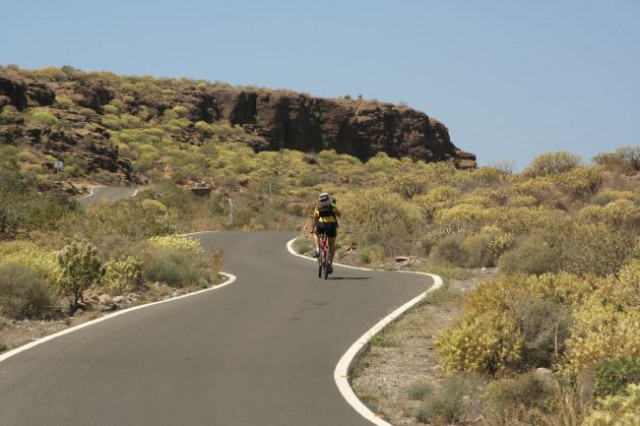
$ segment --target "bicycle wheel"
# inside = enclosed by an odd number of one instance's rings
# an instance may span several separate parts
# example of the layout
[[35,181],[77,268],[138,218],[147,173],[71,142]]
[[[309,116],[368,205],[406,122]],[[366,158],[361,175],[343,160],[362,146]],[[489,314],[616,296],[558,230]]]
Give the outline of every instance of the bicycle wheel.
[[331,260],[329,248],[327,248],[325,252],[324,260],[323,265],[323,273],[325,281],[328,278],[330,266],[330,258]]

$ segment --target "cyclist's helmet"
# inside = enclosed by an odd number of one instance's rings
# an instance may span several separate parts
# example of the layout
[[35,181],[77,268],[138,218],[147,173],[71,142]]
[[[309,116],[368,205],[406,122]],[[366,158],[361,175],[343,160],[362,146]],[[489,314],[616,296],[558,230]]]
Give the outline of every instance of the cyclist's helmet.
[[329,194],[325,192],[324,192],[319,195],[319,200],[320,202],[324,202],[329,200]]

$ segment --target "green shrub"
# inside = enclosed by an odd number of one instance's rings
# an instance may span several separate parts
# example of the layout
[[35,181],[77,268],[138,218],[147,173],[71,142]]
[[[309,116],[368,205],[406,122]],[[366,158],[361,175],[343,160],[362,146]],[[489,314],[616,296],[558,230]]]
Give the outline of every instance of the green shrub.
[[579,156],[565,151],[566,152],[546,153],[538,156],[533,159],[528,167],[524,170],[523,175],[530,177],[534,177],[556,175],[570,171],[581,165],[581,160]]
[[372,188],[354,192],[345,197],[341,207],[345,217],[349,217],[349,231],[354,235],[358,235],[358,242],[360,246],[379,246],[383,248],[385,256],[392,256],[410,253],[413,247],[412,241],[414,232],[422,225],[422,219],[418,208],[395,193],[388,192],[383,188]]
[[461,203],[455,205],[450,208],[439,210],[434,214],[434,222],[449,234],[468,234],[472,232],[476,232],[481,229],[484,225],[488,224],[491,218],[489,210],[480,205],[474,204]]
[[633,234],[601,224],[585,224],[573,223],[555,231],[548,239],[556,247],[561,248],[559,259],[561,269],[574,274],[581,275],[591,274],[602,276],[616,273],[629,259],[633,252],[635,238]]
[[60,121],[46,108],[34,108],[29,110],[26,115],[28,119],[40,124],[48,126],[52,126],[60,124]]
[[100,281],[104,273],[104,268],[98,257],[97,248],[87,241],[74,241],[66,246],[58,252],[57,258],[61,271],[59,278],[55,282],[57,290],[63,295],[70,299],[72,312],[79,307],[79,302],[83,300],[83,292],[89,289]]
[[182,250],[194,256],[204,256],[204,251],[198,240],[197,240],[179,235],[167,235],[165,236],[155,236],[150,238],[149,241],[152,245],[159,247],[173,249]]
[[640,327],[640,313],[635,309],[620,311],[618,306],[603,306],[596,301],[592,301],[585,304],[582,309],[574,314],[577,323],[572,329],[572,334],[566,342],[566,349],[563,362],[569,372],[576,373],[588,368],[600,364],[603,360],[619,358],[640,358],[640,336],[637,331]]
[[196,255],[192,252],[181,248],[157,246],[155,247],[151,246],[144,254],[143,265],[143,276],[146,281],[157,282],[161,282],[175,288],[180,288],[196,286],[202,287],[206,287],[214,281],[217,274],[209,263],[204,255]]
[[14,207],[6,205],[0,200],[0,240],[4,240],[14,238],[24,223],[24,218],[16,211]]
[[464,400],[466,395],[469,391],[467,382],[463,379],[456,377],[451,377],[446,379],[441,388],[437,391],[426,397],[426,400],[414,411],[413,415],[418,421],[423,423],[438,424],[437,422],[444,422],[448,424],[452,424],[463,419],[465,412],[465,404]]
[[417,195],[423,194],[426,192],[429,183],[425,176],[416,175],[412,175],[404,173],[399,173],[386,176],[375,186],[384,186],[389,191],[398,194],[404,199],[411,199]]
[[536,236],[530,236],[522,239],[513,250],[508,251],[499,258],[498,265],[503,272],[510,274],[520,273],[541,275],[540,274],[557,271],[559,267],[558,262],[558,258],[560,254],[560,250],[547,242]]
[[516,320],[506,313],[488,311],[481,313],[467,314],[452,326],[437,334],[435,347],[444,367],[447,371],[477,374],[500,375],[516,367],[520,361],[523,343],[523,339]]
[[604,181],[604,176],[599,168],[593,167],[578,167],[564,173],[555,176],[554,180],[564,192],[576,199],[583,199],[596,193],[600,188]]
[[466,260],[465,264],[460,266],[466,266],[471,268],[488,267],[494,266],[494,255],[489,246],[491,240],[489,235],[473,235],[466,238],[459,247],[466,253]]
[[465,240],[464,236],[460,234],[454,234],[446,237],[439,241],[432,250],[431,257],[436,260],[444,261],[457,266],[464,266],[467,264],[468,256],[467,252],[463,248],[462,246]]
[[6,106],[0,109],[0,125],[7,125],[12,124],[17,121],[18,121],[20,116],[18,112],[15,108]]
[[609,395],[616,395],[622,393],[629,384],[640,384],[640,358],[620,358],[608,360],[604,360],[596,369],[596,396],[601,397]]
[[30,241],[22,241],[18,240],[0,244],[0,265],[18,265],[29,270],[36,271],[45,281],[47,285],[51,284],[57,278],[60,273],[56,258],[56,253],[42,248]]
[[429,396],[433,394],[434,388],[432,384],[427,382],[418,382],[412,384],[407,390],[407,395],[413,400],[421,401],[426,399]]
[[458,290],[453,288],[448,284],[446,283],[437,289],[426,294],[426,296],[422,299],[421,304],[436,306],[443,306],[453,302],[461,300],[463,294]]
[[142,270],[142,264],[138,259],[128,256],[120,259],[110,261],[105,264],[105,274],[99,286],[111,294],[116,295],[140,290],[143,283]]
[[573,324],[570,309],[554,301],[528,296],[524,296],[517,307],[517,314],[520,319],[523,339],[522,357],[521,364],[526,368],[549,367],[563,355],[566,341],[570,335],[570,329]]
[[0,315],[7,317],[16,319],[48,317],[52,312],[52,297],[47,288],[43,278],[35,269],[15,263],[4,263],[0,265]]
[[73,108],[75,105],[73,101],[73,100],[68,97],[59,95],[61,96],[56,95],[54,103],[53,106],[60,109],[67,110]]
[[526,373],[516,377],[493,382],[487,386],[483,394],[483,400],[486,405],[486,417],[489,424],[501,425],[512,424],[539,424],[540,419],[537,413],[542,412],[548,412],[548,405],[556,394],[556,388],[552,380],[542,377],[535,373]]
[[68,214],[79,210],[79,205],[73,200],[66,196],[58,194],[46,194],[30,193],[23,196],[14,198],[12,203],[15,208],[23,219],[23,226],[28,230],[38,229],[47,230],[53,230],[57,228],[60,220]]
[[297,238],[293,244],[293,248],[296,253],[303,254],[313,254],[315,247],[315,243],[311,239],[307,239]]
[[167,218],[145,210],[140,200],[136,199],[130,199],[122,200],[114,204],[103,204],[89,207],[88,212],[78,211],[64,216],[58,223],[59,233],[64,236],[75,236],[90,241],[98,247],[103,260],[134,254],[132,250],[132,246],[153,236],[166,234],[173,231]]
[[597,205],[593,205],[585,207],[579,211],[579,217],[584,220],[591,223],[602,223],[618,229],[622,228],[627,229],[632,231],[640,228],[640,207],[634,201],[627,199],[618,199],[616,200],[608,200],[604,206]]
[[627,146],[618,149],[612,153],[600,153],[593,158],[593,161],[600,165],[605,167],[610,170],[629,174],[634,173],[640,170],[640,147],[636,146]]
[[634,171],[640,171],[640,146],[626,146],[616,150],[616,153],[622,157],[624,162],[628,167],[630,169]]
[[491,267],[495,266],[497,261],[500,256],[514,245],[514,240],[512,234],[503,232],[498,227],[484,227],[481,233],[467,237],[461,246],[467,254],[467,262],[466,266],[473,268],[482,267]]

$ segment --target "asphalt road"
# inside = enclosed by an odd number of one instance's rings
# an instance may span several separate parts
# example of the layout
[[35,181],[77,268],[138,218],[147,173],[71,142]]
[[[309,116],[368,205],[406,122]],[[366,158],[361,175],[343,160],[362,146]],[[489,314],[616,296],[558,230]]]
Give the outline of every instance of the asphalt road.
[[226,262],[223,270],[238,276],[234,283],[219,289],[129,312],[48,341],[0,362],[0,426],[25,425],[155,425],[264,426],[355,426],[371,425],[344,400],[334,382],[333,373],[339,359],[354,342],[388,313],[426,290],[431,284],[428,277],[411,274],[363,271],[337,266],[329,280],[318,280],[316,263],[290,255],[284,245],[296,234],[277,232],[245,233],[220,232],[195,234],[207,250],[224,247]]
[[85,207],[91,204],[102,203],[107,203],[117,201],[117,200],[131,196],[135,194],[136,190],[135,188],[121,187],[95,187],[91,189],[91,193],[78,199],[78,202]]

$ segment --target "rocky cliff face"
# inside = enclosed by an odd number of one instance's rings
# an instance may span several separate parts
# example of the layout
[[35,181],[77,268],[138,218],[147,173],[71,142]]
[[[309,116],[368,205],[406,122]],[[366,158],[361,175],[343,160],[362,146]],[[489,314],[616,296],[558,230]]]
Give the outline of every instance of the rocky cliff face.
[[334,149],[338,152],[353,155],[364,161],[381,151],[392,157],[407,157],[428,162],[441,161],[451,161],[461,168],[476,168],[475,155],[460,150],[451,141],[446,126],[417,110],[387,103],[368,102],[344,99],[313,98],[305,95],[281,91],[235,89],[230,88],[193,94],[198,100],[199,107],[193,119],[229,120],[233,124],[239,124],[263,137],[268,144],[260,149],[278,150],[284,148],[305,151],[319,151],[325,149]]
[[[0,106],[5,117],[16,111],[17,120],[0,120],[0,143],[10,143],[19,138],[42,145],[51,152],[76,150],[79,155],[88,154],[90,167],[121,172],[132,179],[130,163],[118,155],[117,149],[109,144],[109,132],[102,122],[105,106],[117,99],[120,109],[130,114],[136,114],[145,109],[147,120],[157,119],[167,110],[179,105],[187,109],[191,127],[198,121],[212,122],[223,120],[242,127],[253,136],[251,145],[257,150],[278,150],[284,148],[308,152],[329,149],[356,156],[364,161],[382,151],[393,157],[408,157],[429,162],[449,161],[461,168],[476,168],[475,156],[458,149],[450,140],[447,128],[441,123],[414,109],[385,103],[338,99],[316,98],[292,92],[260,89],[242,89],[224,85],[181,80],[118,77],[110,74],[73,72],[26,72],[0,67]],[[19,114],[33,107],[44,107],[69,126],[48,126],[26,127]],[[181,142],[197,143],[196,132],[187,132],[179,138]],[[60,107],[61,99],[71,101],[73,109]],[[80,108],[84,109],[84,114],[77,114]]]

